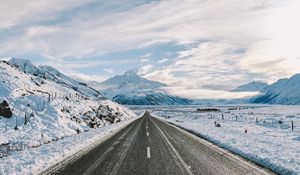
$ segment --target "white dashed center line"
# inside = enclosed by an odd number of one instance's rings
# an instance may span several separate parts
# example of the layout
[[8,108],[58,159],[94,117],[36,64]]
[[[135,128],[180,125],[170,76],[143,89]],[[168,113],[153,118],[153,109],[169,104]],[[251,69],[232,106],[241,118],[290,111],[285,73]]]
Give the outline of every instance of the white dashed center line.
[[146,136],[149,136],[149,132],[145,133],[148,135]]
[[151,158],[150,149],[150,147],[147,147],[147,158]]

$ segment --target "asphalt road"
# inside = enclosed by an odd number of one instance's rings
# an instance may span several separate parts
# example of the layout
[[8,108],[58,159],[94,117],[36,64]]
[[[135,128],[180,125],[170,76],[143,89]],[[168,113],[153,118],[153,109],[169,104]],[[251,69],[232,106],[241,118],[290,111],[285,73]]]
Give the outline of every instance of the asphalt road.
[[270,172],[255,165],[254,164],[217,147],[212,144],[185,131],[151,116],[147,111],[144,116],[138,119],[87,153],[78,157],[74,160],[62,164],[52,168],[42,174],[83,175],[87,175],[91,174],[95,175],[110,174],[130,175],[134,174],[138,175],[157,174],[166,175],[170,174],[174,175],[179,174],[227,175],[242,174],[269,174]]

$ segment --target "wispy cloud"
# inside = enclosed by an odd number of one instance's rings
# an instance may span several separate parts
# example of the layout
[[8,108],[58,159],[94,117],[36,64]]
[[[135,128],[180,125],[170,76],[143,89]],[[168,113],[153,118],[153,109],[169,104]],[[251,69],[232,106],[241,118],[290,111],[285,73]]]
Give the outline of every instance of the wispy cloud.
[[104,71],[110,73],[108,74],[113,74],[114,72],[114,70],[109,68],[105,68]]
[[105,80],[107,78],[102,76],[96,75],[89,75],[77,72],[67,71],[68,72],[64,72],[75,79],[79,80],[80,81],[87,82],[92,81],[96,81],[101,82]]
[[12,27],[23,25],[40,21],[49,20],[55,18],[57,13],[61,12],[80,6],[84,5],[92,1],[86,1],[68,0],[62,1],[58,0],[44,1],[26,0],[28,1],[16,0],[11,1],[1,1],[0,12],[0,29],[8,29]]
[[168,61],[170,59],[164,58],[160,60],[159,59],[158,63],[164,63]]
[[152,71],[154,66],[151,64],[147,64],[149,65],[145,65],[140,68],[139,69],[139,74],[143,75],[147,74]]
[[235,87],[241,83],[240,81],[249,73],[249,71],[241,68],[238,63],[241,55],[239,54],[225,54],[223,53],[235,47],[231,43],[214,42],[206,42],[200,44],[189,50],[179,52],[178,57],[175,62],[163,69],[152,72],[146,75],[149,79],[160,79],[165,82],[171,86],[177,86],[179,85],[190,88],[205,88],[209,87],[215,89],[229,90]]

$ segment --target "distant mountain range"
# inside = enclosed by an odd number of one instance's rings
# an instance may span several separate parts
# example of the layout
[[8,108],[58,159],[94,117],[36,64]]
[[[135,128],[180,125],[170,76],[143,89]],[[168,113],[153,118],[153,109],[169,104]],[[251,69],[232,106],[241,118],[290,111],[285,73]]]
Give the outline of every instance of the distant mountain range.
[[274,83],[270,85],[267,84],[262,82],[256,81],[251,82],[247,84],[240,86],[232,91],[236,92],[253,91],[257,91],[261,93],[260,95],[251,98],[251,99],[247,101],[251,103],[274,104],[293,105],[299,105],[300,103],[300,74],[296,74],[290,78],[287,78],[281,79]]
[[115,76],[101,83],[97,82],[89,82],[88,84],[101,92],[105,96],[122,104],[135,105],[183,105],[190,104],[215,103],[253,103],[276,104],[280,104],[293,105],[300,104],[300,74],[295,75],[289,79],[282,79],[270,85],[260,81],[254,81],[240,86],[232,90],[232,92],[260,92],[260,95],[247,99],[228,100],[224,99],[214,100],[193,100],[168,94],[168,93],[161,89],[168,86],[166,84],[155,81],[148,80],[137,74],[135,70],[130,70],[121,75]]
[[93,82],[88,83],[103,93],[103,95],[109,98],[122,104],[133,105],[172,105],[187,104],[191,104],[192,100],[185,98],[180,97],[171,95],[161,89],[163,87],[167,87],[167,85],[159,82],[155,81],[148,80],[138,75],[135,70],[131,69],[122,75],[117,75],[101,83]]

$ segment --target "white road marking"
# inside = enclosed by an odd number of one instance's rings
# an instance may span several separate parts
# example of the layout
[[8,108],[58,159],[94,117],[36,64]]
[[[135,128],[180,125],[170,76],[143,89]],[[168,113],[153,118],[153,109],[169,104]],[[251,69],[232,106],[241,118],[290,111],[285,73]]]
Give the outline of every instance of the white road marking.
[[147,147],[147,158],[151,158],[150,149],[150,147]]
[[149,136],[149,132],[147,132],[147,136]]

